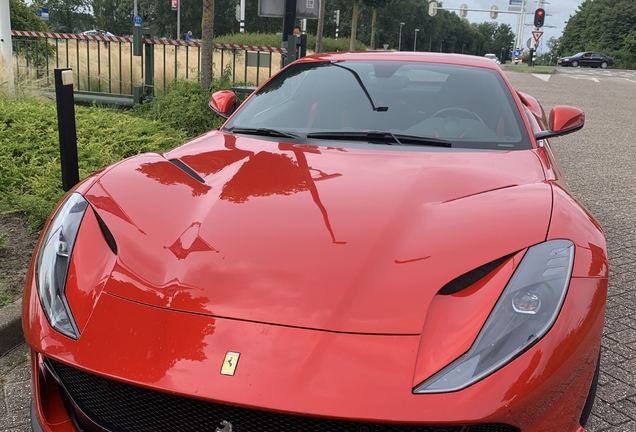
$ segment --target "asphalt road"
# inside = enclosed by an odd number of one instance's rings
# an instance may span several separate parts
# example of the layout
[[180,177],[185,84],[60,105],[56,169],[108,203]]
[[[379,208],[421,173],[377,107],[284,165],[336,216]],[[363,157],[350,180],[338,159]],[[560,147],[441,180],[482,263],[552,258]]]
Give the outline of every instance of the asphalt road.
[[[580,107],[586,112],[586,124],[583,130],[551,141],[564,170],[570,189],[603,225],[608,241],[610,264],[610,284],[602,352],[600,381],[595,406],[588,425],[588,432],[636,432],[636,289],[636,260],[633,250],[636,242],[636,72],[577,68],[560,68],[557,75],[537,75],[514,72],[506,73],[514,86],[521,91],[534,95],[543,105],[547,112],[555,105],[565,104]],[[30,392],[28,350],[24,344],[0,359],[0,431],[30,431],[28,424]]]

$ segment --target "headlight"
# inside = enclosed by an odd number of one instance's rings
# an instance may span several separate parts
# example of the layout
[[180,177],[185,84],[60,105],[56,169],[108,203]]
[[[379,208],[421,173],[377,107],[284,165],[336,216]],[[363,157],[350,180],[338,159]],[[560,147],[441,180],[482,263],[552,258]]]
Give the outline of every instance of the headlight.
[[413,393],[435,393],[457,391],[469,386],[498,370],[529,348],[547,333],[557,318],[565,297],[571,276],[574,256],[574,244],[566,240],[553,240],[529,248],[522,261],[516,270],[472,346],[467,353],[415,388]]
[[41,304],[47,318],[52,327],[65,335],[75,339],[79,338],[79,331],[72,316],[65,294],[66,280],[74,244],[82,220],[88,205],[87,201],[77,192],[68,197],[52,221],[40,248],[36,266],[36,281]]

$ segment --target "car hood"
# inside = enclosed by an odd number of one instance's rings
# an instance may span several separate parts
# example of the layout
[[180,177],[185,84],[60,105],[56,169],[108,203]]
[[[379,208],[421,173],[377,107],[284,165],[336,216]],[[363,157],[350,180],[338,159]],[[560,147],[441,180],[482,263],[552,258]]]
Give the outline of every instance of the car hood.
[[420,334],[429,306],[441,287],[455,278],[482,265],[545,240],[551,211],[551,188],[544,180],[543,167],[534,151],[477,151],[415,147],[360,146],[350,147],[295,145],[212,132],[166,154],[145,154],[124,161],[104,172],[85,195],[115,239],[118,254],[103,291],[152,306],[234,319],[340,332],[376,334]]

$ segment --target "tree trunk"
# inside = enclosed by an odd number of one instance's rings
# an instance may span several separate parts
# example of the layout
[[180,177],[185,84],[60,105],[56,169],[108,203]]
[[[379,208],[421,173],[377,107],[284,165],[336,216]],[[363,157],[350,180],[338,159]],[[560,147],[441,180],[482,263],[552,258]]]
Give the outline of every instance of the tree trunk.
[[324,21],[326,6],[326,0],[321,1],[320,13],[317,26],[317,33],[316,38],[315,53],[319,53],[322,52],[322,41],[324,29]]
[[371,40],[370,47],[371,51],[376,49],[375,36],[376,25],[377,15],[377,8],[375,5],[372,9],[372,13],[371,34]]
[[355,51],[355,43],[356,39],[357,27],[359,7],[359,0],[354,0],[353,6],[352,17],[352,21],[350,41],[350,45],[349,50],[351,51]]
[[203,0],[202,25],[201,61],[201,88],[206,91],[210,86],[212,82],[213,58],[214,17],[214,0]]

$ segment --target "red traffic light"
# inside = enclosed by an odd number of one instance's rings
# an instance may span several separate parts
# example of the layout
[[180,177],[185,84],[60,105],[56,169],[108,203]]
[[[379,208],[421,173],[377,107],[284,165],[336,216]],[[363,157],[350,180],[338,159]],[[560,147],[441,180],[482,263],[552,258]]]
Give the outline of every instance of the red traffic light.
[[535,12],[534,21],[534,26],[539,28],[543,26],[544,25],[545,15],[545,10],[541,8],[537,8]]

